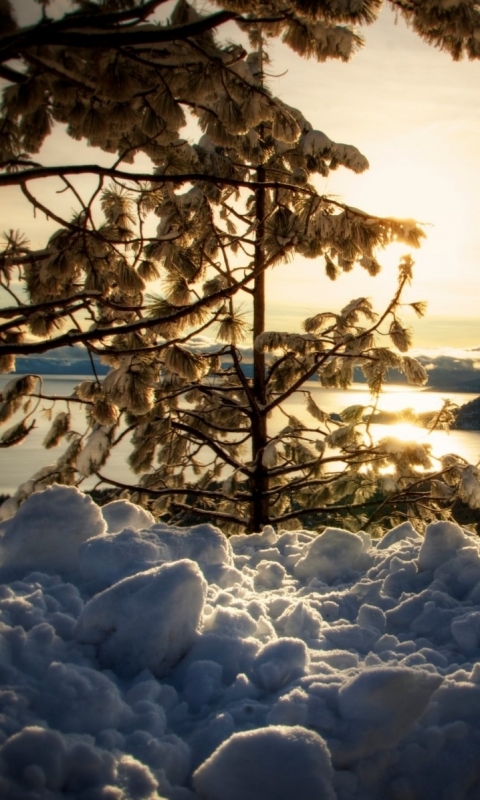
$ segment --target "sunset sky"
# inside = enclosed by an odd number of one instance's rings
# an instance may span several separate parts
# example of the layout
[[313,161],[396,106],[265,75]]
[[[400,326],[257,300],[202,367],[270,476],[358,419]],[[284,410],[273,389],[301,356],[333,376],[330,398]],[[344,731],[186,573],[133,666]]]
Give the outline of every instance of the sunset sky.
[[[287,103],[300,109],[315,128],[323,131],[335,141],[356,145],[370,160],[370,170],[359,177],[342,169],[317,184],[319,190],[374,214],[413,218],[424,223],[427,239],[420,250],[413,253],[416,262],[415,279],[406,300],[428,300],[428,317],[420,322],[407,318],[414,326],[417,347],[474,347],[480,345],[480,62],[452,62],[449,56],[424,43],[386,8],[378,22],[363,31],[367,44],[349,64],[331,61],[323,64],[299,58],[279,42],[271,46],[271,67],[273,92]],[[297,330],[301,320],[321,310],[338,310],[355,296],[372,297],[379,312],[394,292],[398,257],[408,249],[394,246],[379,257],[386,269],[375,279],[359,268],[331,284],[319,263],[300,259],[275,269],[269,279],[269,327]],[[12,189],[2,197],[1,228],[18,227],[27,231],[35,247],[45,243],[45,222],[33,219],[31,211]],[[64,137],[52,136],[40,157],[44,163],[77,162],[86,156],[82,146]],[[238,39],[235,27],[222,29],[222,35]],[[16,0],[20,22],[28,6]]]
[[[275,92],[289,104],[299,107],[312,124],[336,141],[357,145],[370,161],[370,170],[360,176],[340,170],[318,185],[322,192],[336,194],[351,205],[376,214],[412,218],[426,223],[427,241],[415,253],[415,278],[408,298],[428,300],[428,317],[415,325],[415,344],[423,347],[474,346],[480,344],[480,62],[453,62],[448,55],[425,44],[386,8],[377,23],[363,30],[367,46],[349,63],[312,63],[294,56],[283,45],[272,47],[272,72],[289,72],[275,81]],[[394,284],[396,260],[407,249],[402,246],[380,256],[386,270],[375,279],[358,269],[333,283],[324,280],[314,262],[277,269],[270,300],[287,303],[288,313],[303,315],[302,303],[308,298],[308,315],[315,297],[320,304],[343,305],[348,299],[365,294],[378,299],[377,308],[391,296]]]

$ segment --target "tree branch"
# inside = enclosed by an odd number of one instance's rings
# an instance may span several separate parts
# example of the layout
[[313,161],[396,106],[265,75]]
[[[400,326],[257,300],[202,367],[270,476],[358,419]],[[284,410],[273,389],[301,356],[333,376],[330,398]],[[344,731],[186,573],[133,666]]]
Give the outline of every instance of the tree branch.
[[[237,290],[252,281],[257,273],[253,270],[237,284],[202,298],[192,305],[182,307],[177,311],[169,315],[146,318],[142,318],[133,322],[107,328],[99,328],[82,332],[74,330],[55,338],[27,344],[5,343],[0,345],[0,355],[13,355],[41,353],[67,345],[69,346],[79,342],[85,342],[98,341],[113,335],[129,333],[143,329],[150,329],[161,323],[177,321],[202,308],[214,307],[218,301],[225,299],[235,294]],[[265,263],[264,269],[268,268],[269,263]]]
[[[51,23],[33,26],[15,33],[0,37],[0,61],[6,61],[28,48],[39,46],[54,46],[88,48],[114,48],[153,45],[183,40],[206,33],[228,22],[239,18],[238,13],[222,10],[194,22],[168,27],[154,26],[138,30],[128,27],[107,33],[97,29],[96,17],[60,20],[61,24]],[[79,32],[84,28],[91,27],[88,33]]]
[[[112,13],[98,14],[94,16],[95,23],[99,23],[104,27],[108,27],[133,20],[144,20],[153,13],[160,6],[169,1],[167,0],[148,0],[148,2],[134,8]],[[78,12],[74,12],[65,16],[57,22],[52,23],[60,30],[72,23],[75,28],[82,27],[90,27],[92,24],[92,16],[83,16]]]
[[0,65],[0,77],[10,82],[19,84],[27,82],[28,78],[26,75],[8,66],[4,65]]
[[240,188],[247,188],[284,189],[311,195],[316,194],[312,190],[292,184],[273,181],[263,183],[201,173],[171,174],[139,173],[132,173],[125,171],[92,164],[88,165],[70,165],[51,167],[39,167],[19,172],[0,175],[0,186],[9,186],[20,185],[27,181],[69,175],[91,174],[110,178],[114,180],[132,181],[136,183],[151,183],[181,185],[185,183],[203,182]]
[[[103,482],[124,490],[148,494],[154,497],[159,497],[169,495],[191,495],[195,497],[206,497],[212,499],[223,501],[227,499],[223,493],[200,489],[196,489],[189,487],[181,488],[174,488],[154,489],[147,486],[129,484],[103,476],[99,471],[94,474]],[[237,493],[236,497],[242,500],[248,501],[250,495],[246,493]]]
[[203,516],[208,516],[206,517],[227,521],[231,521],[243,527],[247,527],[247,522],[243,519],[227,513],[218,511],[211,509],[201,509],[197,507],[191,507],[185,504],[175,503],[171,503],[173,509],[184,510]]
[[0,318],[13,318],[20,313],[26,316],[44,310],[48,309],[86,299],[93,299],[101,296],[100,290],[91,290],[83,292],[64,298],[56,300],[48,301],[31,305],[23,305],[16,307],[9,307],[0,309]]
[[226,452],[213,440],[205,433],[183,423],[176,421],[172,421],[172,428],[183,431],[203,442],[225,462],[241,473],[248,475],[249,473],[248,469],[242,463],[237,461]]

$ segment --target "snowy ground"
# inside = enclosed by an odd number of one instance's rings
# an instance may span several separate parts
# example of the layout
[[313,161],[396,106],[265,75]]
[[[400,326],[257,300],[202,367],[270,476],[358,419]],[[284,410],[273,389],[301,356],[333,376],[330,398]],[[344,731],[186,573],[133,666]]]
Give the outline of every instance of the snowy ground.
[[145,800],[161,797],[186,800],[480,800],[480,541],[453,524],[441,522],[430,525],[423,539],[406,523],[374,543],[368,535],[330,529],[319,537],[308,531],[277,532],[267,527],[262,534],[227,538],[210,524],[181,530],[154,523],[145,512],[123,500],[101,508],[75,489],[55,487],[31,496],[11,519],[1,523],[0,652],[0,795],[3,800]]

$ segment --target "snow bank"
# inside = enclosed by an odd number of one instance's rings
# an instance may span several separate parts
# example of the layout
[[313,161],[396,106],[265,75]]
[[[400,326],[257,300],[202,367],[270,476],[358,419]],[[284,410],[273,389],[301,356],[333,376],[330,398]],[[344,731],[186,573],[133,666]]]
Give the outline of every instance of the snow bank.
[[146,513],[124,500],[101,509],[74,488],[54,487],[31,496],[1,528],[0,560],[0,796],[10,800],[152,800],[161,796],[170,800],[314,800],[479,800],[480,784],[480,540],[450,522],[434,522],[421,537],[408,522],[387,532],[382,541],[332,528],[319,535],[306,531],[275,531],[269,525],[259,534],[226,538],[217,528],[206,524],[184,529],[153,523]]
[[90,498],[76,489],[55,485],[41,492],[32,494],[23,504],[12,518],[3,523],[2,530],[3,535],[0,541],[0,566],[17,568],[21,571],[34,569],[61,572],[68,572],[77,568],[79,546],[85,541],[104,532],[107,526],[100,510]]

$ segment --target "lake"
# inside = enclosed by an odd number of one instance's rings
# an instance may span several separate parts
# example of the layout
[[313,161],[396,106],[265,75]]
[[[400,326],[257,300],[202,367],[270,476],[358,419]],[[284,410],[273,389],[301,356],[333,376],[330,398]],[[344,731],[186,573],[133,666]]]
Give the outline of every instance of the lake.
[[[0,493],[10,493],[42,467],[54,462],[65,448],[65,442],[50,450],[44,450],[42,443],[50,424],[42,410],[52,404],[42,399],[32,416],[35,421],[35,428],[21,444],[1,451],[0,470]],[[391,435],[399,438],[431,443],[434,454],[438,456],[453,452],[475,464],[480,458],[480,431],[435,431],[431,433],[419,427],[404,423],[391,425],[373,425],[372,430],[376,438]],[[418,412],[439,410],[444,399],[448,399],[460,405],[470,401],[478,395],[468,393],[432,392],[412,387],[398,386],[388,386],[379,403],[379,409],[386,411],[398,411],[409,407]],[[369,405],[371,399],[366,385],[356,384],[350,390],[324,389],[316,382],[309,382],[307,386],[318,406],[327,413],[338,412],[351,405]],[[132,477],[125,462],[131,448],[127,438],[118,445],[110,462],[101,470],[104,474],[121,481],[132,482]],[[43,394],[64,396],[71,394],[75,385],[81,380],[81,376],[43,376]],[[298,393],[289,403],[288,411],[311,425],[313,419],[306,415],[304,397]],[[72,428],[81,431],[83,413],[80,405],[72,404]],[[272,433],[285,425],[286,419],[278,414],[272,419]],[[0,374],[0,390],[13,376]],[[89,489],[95,483],[95,479],[90,479],[82,486]],[[14,420],[9,420],[0,430],[10,427]],[[58,403],[58,410],[65,410],[65,403]]]

